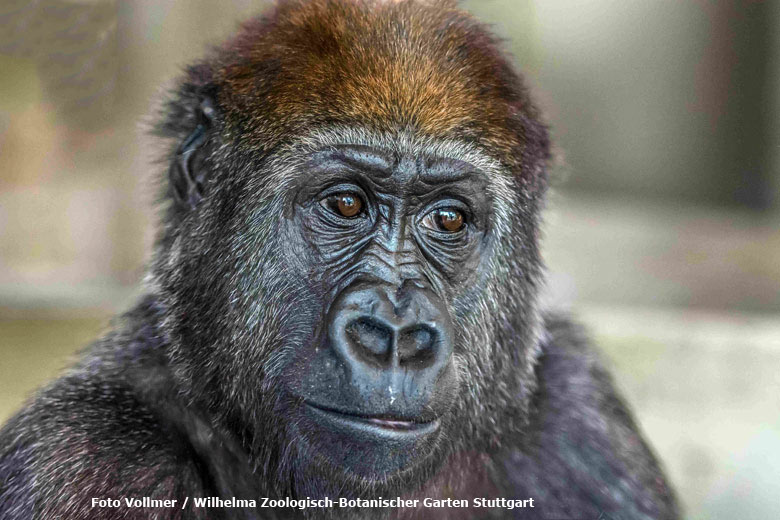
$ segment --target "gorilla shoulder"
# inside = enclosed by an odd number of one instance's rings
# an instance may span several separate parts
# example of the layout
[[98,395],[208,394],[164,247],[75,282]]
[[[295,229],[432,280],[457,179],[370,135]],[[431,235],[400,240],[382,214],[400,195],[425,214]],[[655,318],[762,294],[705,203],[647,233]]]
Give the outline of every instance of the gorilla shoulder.
[[601,353],[592,345],[582,327],[562,314],[547,314],[545,321],[545,334],[542,340],[542,350],[536,370],[539,387],[535,393],[528,437],[522,442],[522,448],[513,445],[499,457],[507,482],[517,496],[534,496],[547,515],[558,518],[581,517],[596,518],[605,511],[614,518],[648,519],[677,518],[679,514],[673,492],[664,480],[656,458],[644,441],[629,409],[614,386],[613,380],[603,364]]
[[96,344],[77,366],[39,392],[29,405],[0,429],[0,518],[12,520],[34,518],[128,518],[124,508],[94,509],[91,498],[147,497],[165,500],[205,490],[193,448],[173,416],[176,412],[162,397],[158,343],[144,336],[149,326],[141,326],[137,318],[148,310],[142,305],[127,315],[125,325],[130,333],[113,332]]

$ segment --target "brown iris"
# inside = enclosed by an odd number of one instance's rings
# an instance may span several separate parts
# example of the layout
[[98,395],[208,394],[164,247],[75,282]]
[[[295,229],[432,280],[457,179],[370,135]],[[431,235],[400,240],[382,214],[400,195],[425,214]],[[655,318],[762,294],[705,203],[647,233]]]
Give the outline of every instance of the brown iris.
[[340,193],[335,195],[328,197],[323,201],[325,205],[335,213],[345,218],[351,218],[360,214],[363,209],[363,204],[362,200],[357,194],[351,193]]
[[435,210],[428,214],[422,224],[431,229],[451,233],[459,232],[464,226],[464,216],[462,212],[453,208],[445,208]]

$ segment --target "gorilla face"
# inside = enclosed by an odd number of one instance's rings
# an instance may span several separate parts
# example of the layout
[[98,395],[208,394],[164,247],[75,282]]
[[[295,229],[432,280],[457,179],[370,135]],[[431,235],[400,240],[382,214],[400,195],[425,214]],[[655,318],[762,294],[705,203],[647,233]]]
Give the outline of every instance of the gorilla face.
[[467,283],[474,283],[490,218],[491,201],[487,195],[485,173],[467,162],[449,158],[427,158],[365,146],[343,145],[313,153],[291,189],[294,194],[285,224],[288,244],[297,244],[298,262],[307,270],[296,275],[308,278],[312,291],[301,314],[317,318],[303,326],[311,330],[310,340],[290,351],[281,379],[295,403],[293,424],[304,441],[329,462],[362,477],[373,478],[404,469],[424,459],[432,452],[459,392],[459,373],[453,305]]
[[535,200],[528,199],[496,162],[480,151],[454,141],[423,141],[407,136],[338,130],[300,138],[286,149],[263,159],[229,146],[218,149],[204,165],[211,171],[204,199],[181,221],[167,257],[169,278],[161,280],[172,314],[173,358],[182,385],[229,430],[238,432],[256,467],[261,465],[281,482],[315,483],[299,493],[317,494],[356,481],[386,493],[434,470],[451,452],[497,441],[503,430],[526,417],[527,396],[533,389],[532,375],[537,329],[534,280],[539,269],[534,218],[518,218],[525,211],[535,215]]

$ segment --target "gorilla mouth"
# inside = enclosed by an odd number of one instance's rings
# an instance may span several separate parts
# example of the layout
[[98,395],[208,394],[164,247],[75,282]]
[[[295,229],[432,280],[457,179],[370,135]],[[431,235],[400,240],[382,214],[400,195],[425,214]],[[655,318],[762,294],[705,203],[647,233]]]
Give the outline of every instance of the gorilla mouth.
[[398,418],[385,415],[370,416],[348,413],[333,409],[319,406],[305,401],[306,406],[319,417],[340,427],[349,426],[365,431],[381,435],[389,435],[393,437],[410,435],[415,436],[425,435],[434,432],[439,426],[439,420],[425,421],[418,421]]

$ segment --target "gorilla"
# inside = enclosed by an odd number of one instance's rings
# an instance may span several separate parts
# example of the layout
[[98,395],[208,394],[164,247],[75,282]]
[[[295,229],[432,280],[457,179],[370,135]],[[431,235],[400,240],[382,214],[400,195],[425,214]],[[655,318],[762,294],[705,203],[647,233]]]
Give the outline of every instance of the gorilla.
[[540,216],[547,180],[548,132],[521,79],[488,29],[448,0],[282,0],[189,68],[167,100],[154,133],[167,144],[162,221],[141,299],[61,377],[40,391],[0,432],[0,515],[3,519],[462,518],[673,519],[679,516],[673,492],[597,355],[576,325],[539,307],[543,270],[539,249]]

